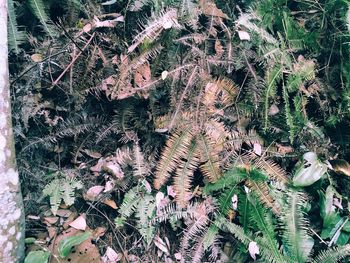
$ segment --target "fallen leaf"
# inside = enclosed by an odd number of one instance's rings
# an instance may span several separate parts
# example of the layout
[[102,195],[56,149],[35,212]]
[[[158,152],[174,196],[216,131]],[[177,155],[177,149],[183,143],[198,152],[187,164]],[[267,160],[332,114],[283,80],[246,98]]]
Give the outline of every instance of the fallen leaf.
[[174,192],[173,186],[167,186],[167,195],[173,197],[177,196],[176,195],[175,190]]
[[252,241],[249,243],[248,250],[250,255],[255,261],[256,259],[256,255],[259,254],[259,248],[256,242]]
[[118,253],[110,247],[107,247],[107,249],[103,257],[101,258],[103,263],[112,263],[119,262],[122,258],[122,254],[120,253]]
[[52,217],[44,217],[45,222],[51,225],[57,223],[57,222],[59,218],[60,217],[54,217],[56,216]]
[[88,150],[87,149],[83,151],[89,156],[96,159],[101,158],[102,155],[99,153],[94,151]]
[[93,232],[92,234],[93,238],[93,239],[97,239],[101,237],[105,234],[107,229],[104,227],[97,227]]
[[111,199],[106,199],[101,202],[109,206],[114,209],[117,209],[118,207],[115,201]]
[[151,71],[150,67],[148,63],[145,63],[137,68],[135,74],[134,78],[135,84],[139,88],[144,86],[146,84],[151,80]]
[[84,199],[92,201],[96,201],[97,198],[104,189],[104,186],[99,185],[95,185],[97,186],[94,186],[88,189],[88,190],[84,196]]
[[36,54],[38,53],[31,55],[31,58],[33,62],[40,62],[44,59],[43,58],[42,54]]
[[254,143],[253,147],[254,153],[260,156],[261,156],[262,152],[262,148],[261,144],[257,143]]
[[110,180],[106,182],[104,191],[102,192],[109,192],[113,190],[115,185],[115,181],[114,180]]
[[161,75],[162,80],[165,80],[166,79],[168,75],[168,70],[167,72],[166,70],[162,72]]
[[237,194],[234,194],[231,199],[232,203],[232,206],[233,210],[237,211],[235,210],[237,210],[238,202],[238,198]]
[[209,0],[200,0],[199,3],[200,8],[203,14],[209,16],[213,16],[229,19],[229,18],[222,10],[218,8],[214,2]]
[[250,41],[250,36],[248,32],[239,30],[240,31],[236,31],[238,32],[238,37],[239,35],[240,40],[245,40]]
[[58,211],[57,209],[56,215],[62,217],[68,218],[72,213],[73,212],[67,209],[59,209]]
[[175,259],[179,261],[182,260],[182,256],[181,253],[178,252],[174,254]]
[[86,218],[85,214],[83,214],[81,215],[68,225],[76,229],[81,230],[85,230],[87,226],[85,216]]
[[162,251],[167,254],[169,254],[169,251],[165,243],[159,236],[158,234],[154,239],[153,241],[156,247],[160,249]]

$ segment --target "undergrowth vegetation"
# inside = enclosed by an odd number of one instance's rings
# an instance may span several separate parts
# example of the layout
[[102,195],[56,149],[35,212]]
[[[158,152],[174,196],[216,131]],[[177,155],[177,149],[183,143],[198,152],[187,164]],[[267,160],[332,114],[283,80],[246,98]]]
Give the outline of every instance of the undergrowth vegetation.
[[[263,0],[259,1],[185,0],[114,0],[106,1],[84,0],[9,0],[9,37],[11,86],[17,162],[21,176],[27,217],[27,237],[34,237],[28,247],[28,256],[35,250],[43,251],[45,262],[196,262],[349,262],[350,248],[349,196],[350,190],[349,142],[350,92],[350,3],[346,0]],[[93,233],[72,242],[77,246],[89,242],[89,251],[66,256],[71,247],[62,255],[62,242],[71,228]],[[89,261],[83,261],[84,253],[88,255]]]

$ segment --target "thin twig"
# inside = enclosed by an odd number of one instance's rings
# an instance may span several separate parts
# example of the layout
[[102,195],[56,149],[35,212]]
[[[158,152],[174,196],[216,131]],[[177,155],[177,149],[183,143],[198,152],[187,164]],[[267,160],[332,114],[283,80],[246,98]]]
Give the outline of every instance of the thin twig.
[[[80,51],[77,55],[77,56],[73,58],[71,62],[60,75],[53,83],[51,88],[57,85],[57,84],[65,74],[73,65],[76,61],[81,55],[84,52]],[[89,46],[95,35],[95,33],[93,33],[88,41],[83,48],[83,51]]]

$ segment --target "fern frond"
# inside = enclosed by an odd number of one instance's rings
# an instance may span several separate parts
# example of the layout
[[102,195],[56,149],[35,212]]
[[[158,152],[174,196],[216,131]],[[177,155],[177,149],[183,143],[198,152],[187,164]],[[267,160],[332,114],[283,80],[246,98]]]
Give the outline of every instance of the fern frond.
[[123,201],[118,210],[120,217],[125,218],[125,219],[130,217],[135,211],[140,200],[139,192],[137,187],[133,187],[135,188],[131,188],[125,195],[123,199]]
[[14,0],[8,0],[8,18],[9,16],[8,23],[8,41],[9,49],[15,52],[15,54],[19,54],[20,50],[19,49],[19,45],[23,44],[26,40],[27,39],[27,35],[25,31],[21,31],[18,26],[16,18],[15,8],[14,4]]
[[176,168],[180,162],[181,158],[185,158],[191,143],[193,136],[191,132],[187,129],[188,130],[174,132],[168,140],[159,160],[157,167],[154,183],[154,188],[159,189],[167,181],[171,174]]
[[254,160],[252,162],[254,166],[258,169],[260,169],[270,177],[268,178],[275,180],[283,185],[287,185],[290,181],[285,170],[276,163],[270,160],[263,156],[261,157],[252,153],[248,155]]
[[48,15],[46,9],[44,2],[41,0],[27,0],[28,4],[33,13],[38,19],[43,27],[46,33],[52,38],[54,38],[57,34],[57,33],[54,27],[53,27]]
[[194,172],[197,168],[199,162],[198,153],[198,149],[196,143],[192,142],[188,150],[188,153],[185,160],[181,160],[176,170],[174,178],[174,190],[176,194],[175,199],[180,208],[184,208],[188,204],[191,194],[190,190],[192,178]]
[[284,206],[281,214],[282,226],[284,230],[283,235],[284,243],[286,247],[287,254],[292,260],[296,260],[298,262],[306,262],[310,254],[314,242],[312,238],[308,235],[307,230],[308,220],[304,217],[303,206],[305,205],[306,199],[305,195],[300,192],[289,191],[287,194],[287,205]]
[[268,257],[270,262],[274,262],[278,263],[283,262],[287,262],[287,260],[281,253],[278,248],[279,244],[274,231],[275,227],[273,223],[273,220],[270,213],[256,201],[253,196],[250,195],[248,198],[251,204],[251,218],[254,222],[259,230],[262,232],[263,237],[259,243],[265,243],[266,248],[261,250],[267,251],[266,255],[264,255],[265,258]]
[[220,166],[219,159],[220,149],[216,143],[216,142],[210,140],[210,138],[205,134],[201,134],[199,135],[198,136],[198,141],[201,157],[201,161],[202,161],[206,162],[204,164],[200,166],[200,168],[204,175],[209,181],[210,182],[214,182],[221,177],[220,170]]
[[272,209],[272,210],[274,214],[278,214],[281,212],[280,211],[272,196],[270,194],[268,185],[263,181],[257,181],[249,179],[245,183],[247,187],[249,187],[256,194],[262,204],[268,208]]
[[247,174],[245,170],[234,167],[224,173],[224,175],[215,182],[206,184],[204,188],[203,187],[203,192],[204,194],[208,194],[212,193],[216,191],[221,191],[226,188],[230,188],[234,187],[245,179],[246,179]]
[[264,130],[266,131],[268,127],[268,114],[270,105],[269,102],[270,98],[274,98],[276,93],[277,85],[277,83],[281,80],[282,76],[282,68],[280,64],[279,64],[274,67],[270,69],[267,70],[266,75],[266,87],[264,97]]
[[151,222],[155,215],[156,211],[156,205],[154,196],[147,194],[140,199],[140,201],[137,206],[136,211],[135,217],[138,219],[137,223],[137,227],[144,240],[145,240],[147,245],[148,247],[151,243],[155,234],[155,228],[152,224]]
[[214,223],[216,226],[224,231],[227,231],[234,235],[235,237],[245,245],[248,246],[251,241],[255,241],[254,240],[251,233],[247,232],[247,234],[242,227],[236,224],[230,222],[222,216],[219,216]]
[[154,18],[154,20],[148,23],[149,24],[144,27],[144,30],[134,37],[133,42],[133,43],[128,49],[128,53],[129,53],[133,52],[136,48],[146,40],[150,42],[154,41],[161,33],[164,29],[168,29],[172,27],[178,27],[177,16],[177,10],[175,9],[170,9],[159,17]]
[[347,245],[335,248],[331,248],[323,251],[319,253],[316,258],[311,262],[313,263],[334,263],[338,262],[343,259],[349,256],[350,256],[350,244]]
[[133,147],[133,172],[134,176],[138,178],[142,178],[148,175],[149,173],[149,168],[147,164],[144,159],[143,152],[142,154],[141,149],[138,143],[135,143]]

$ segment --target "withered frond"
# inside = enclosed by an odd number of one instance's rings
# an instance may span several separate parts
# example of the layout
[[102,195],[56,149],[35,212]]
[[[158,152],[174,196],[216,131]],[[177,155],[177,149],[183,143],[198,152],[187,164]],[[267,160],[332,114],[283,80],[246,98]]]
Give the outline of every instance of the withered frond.
[[189,129],[181,131],[175,131],[168,140],[161,155],[160,159],[157,166],[154,183],[154,188],[159,189],[167,181],[173,171],[176,169],[182,158],[186,158],[193,136]]
[[275,202],[273,198],[269,193],[269,188],[265,181],[257,181],[249,179],[245,181],[245,185],[253,191],[257,196],[263,205],[268,208],[272,210],[274,214],[279,214],[280,212],[279,208]]
[[196,142],[192,142],[187,155],[186,159],[181,161],[176,171],[174,179],[174,190],[176,194],[175,199],[180,208],[184,208],[188,204],[191,194],[190,189],[194,171],[198,168],[199,158],[198,148]]
[[199,134],[198,137],[199,148],[200,148],[201,161],[205,163],[200,166],[200,170],[204,173],[203,174],[210,182],[214,182],[219,178],[221,177],[220,168],[220,160],[219,156],[221,148],[221,146],[216,142],[211,140],[209,136],[205,134]]

